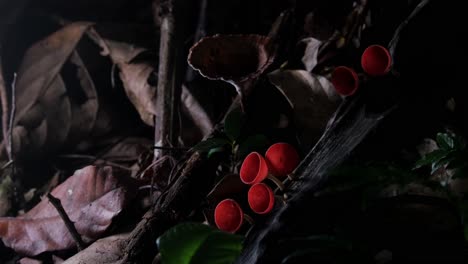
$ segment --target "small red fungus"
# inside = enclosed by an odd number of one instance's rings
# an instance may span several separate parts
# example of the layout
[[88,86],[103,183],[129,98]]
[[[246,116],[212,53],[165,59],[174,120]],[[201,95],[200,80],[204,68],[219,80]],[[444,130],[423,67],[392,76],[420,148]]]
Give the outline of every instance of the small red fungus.
[[392,59],[389,51],[385,47],[378,45],[370,45],[363,53],[361,59],[361,65],[363,69],[368,75],[373,76],[380,76],[384,75],[389,72],[392,64]]
[[216,206],[214,215],[216,226],[221,230],[226,232],[235,233],[241,226],[243,222],[244,215],[242,210],[238,203],[231,199],[225,199]]
[[331,81],[334,86],[336,91],[340,94],[344,96],[348,96],[354,94],[358,88],[359,84],[359,79],[357,73],[352,69],[348,67],[343,66],[339,66],[334,70],[332,74]]
[[277,177],[284,177],[291,173],[296,168],[300,161],[299,155],[296,150],[292,145],[285,143],[276,143],[271,146],[267,151],[265,157],[268,163],[268,168],[269,166],[270,173]]
[[240,172],[240,177],[242,182],[246,184],[253,184],[258,183],[264,180],[268,175],[268,167],[264,157],[256,152],[252,152],[245,158],[241,167]]
[[252,186],[249,190],[248,195],[248,201],[249,205],[254,212],[258,214],[265,214],[271,211],[273,207],[275,202],[275,198],[272,189],[267,185],[263,183],[257,183]]

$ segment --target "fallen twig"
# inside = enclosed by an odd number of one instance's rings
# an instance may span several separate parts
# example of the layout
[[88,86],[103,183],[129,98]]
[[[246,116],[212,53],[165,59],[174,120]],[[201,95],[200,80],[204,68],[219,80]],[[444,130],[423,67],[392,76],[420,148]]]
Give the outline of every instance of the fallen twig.
[[[176,11],[177,6],[174,0],[167,0],[159,2],[160,15],[155,11],[155,17],[160,16],[161,25],[160,30],[159,70],[158,71],[157,98],[156,106],[157,108],[157,115],[155,118],[155,147],[171,147],[176,145],[178,137],[178,118],[177,116],[181,91],[180,81],[177,77],[177,67],[181,67],[177,63],[177,51],[180,46],[180,34],[176,28]],[[154,148],[154,160],[158,159],[162,156],[169,154],[166,149]]]
[[53,194],[49,193],[46,195],[50,202],[55,208],[65,224],[67,229],[70,233],[73,239],[74,240],[79,251],[83,250],[86,246],[86,244],[85,244],[73,223],[65,211],[62,205],[60,200],[52,195]]
[[10,161],[13,161],[14,157],[13,156],[13,141],[12,143],[13,137],[13,126],[15,118],[16,112],[16,83],[17,75],[15,72],[14,76],[13,81],[11,85],[12,90],[11,91],[11,107],[9,123],[8,130],[8,137],[7,146],[6,144],[7,151]]
[[[3,138],[5,143],[5,147],[8,149],[8,115],[9,111],[8,110],[8,99],[3,72],[3,69],[1,61],[1,56],[0,58],[0,100],[2,112],[2,130]],[[7,152],[10,160],[11,160],[10,154]]]

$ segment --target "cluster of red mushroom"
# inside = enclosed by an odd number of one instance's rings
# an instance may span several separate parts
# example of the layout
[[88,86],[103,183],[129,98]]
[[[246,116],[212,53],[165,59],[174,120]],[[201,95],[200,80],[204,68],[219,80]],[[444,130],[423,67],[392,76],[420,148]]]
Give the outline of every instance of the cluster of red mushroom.
[[[274,192],[270,186],[263,181],[270,178],[280,189],[283,189],[282,181],[291,174],[300,162],[299,155],[296,150],[292,145],[285,143],[277,143],[268,148],[264,158],[259,152],[252,152],[243,161],[240,171],[240,178],[242,182],[251,186],[247,195],[249,205],[253,212],[260,214],[267,214],[273,209],[275,202],[275,197]],[[217,227],[221,230],[233,233],[237,231],[242,225],[244,218],[244,214],[240,205],[232,199],[225,199],[219,203],[216,207],[214,216]]]
[[[370,76],[373,77],[386,75],[390,70],[392,65],[392,58],[390,52],[385,47],[378,45],[370,45],[363,53],[361,59],[361,65],[365,73]],[[344,96],[349,96],[355,93],[359,86],[359,78],[357,73],[352,68],[344,66],[338,66],[332,74],[331,81],[338,93]]]

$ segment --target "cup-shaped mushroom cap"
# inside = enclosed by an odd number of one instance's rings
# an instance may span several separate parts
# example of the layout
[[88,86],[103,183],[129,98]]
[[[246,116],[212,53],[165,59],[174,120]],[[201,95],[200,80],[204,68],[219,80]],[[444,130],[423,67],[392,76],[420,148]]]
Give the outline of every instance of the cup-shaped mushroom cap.
[[389,72],[392,64],[392,59],[389,51],[385,47],[378,45],[370,45],[363,53],[361,59],[361,65],[363,69],[368,75],[373,76],[380,76],[384,75]]
[[235,233],[241,226],[243,222],[243,218],[244,216],[243,212],[241,208],[237,202],[231,199],[225,199],[216,206],[214,216],[216,225],[220,230],[231,233]]
[[340,95],[347,96],[354,94],[358,88],[359,84],[359,78],[356,72],[352,69],[348,67],[343,66],[339,66],[334,70],[332,74],[331,81],[336,90]]
[[258,183],[264,180],[268,175],[268,166],[266,162],[264,157],[257,152],[252,152],[245,158],[242,164],[240,171],[240,177],[242,182],[246,184],[253,184]]
[[267,151],[265,156],[268,166],[270,173],[277,177],[284,177],[291,173],[296,168],[300,161],[299,155],[296,150],[293,146],[287,143],[276,143],[271,146]]
[[258,214],[265,214],[270,212],[273,208],[275,200],[274,194],[271,188],[267,185],[263,183],[258,183],[253,185],[249,190],[248,195],[248,201],[249,205],[254,212]]
[[188,59],[188,63],[203,76],[210,79],[219,79],[227,81],[241,82],[242,81],[255,78],[265,71],[268,66],[273,62],[274,56],[273,52],[270,47],[270,38],[264,36],[251,34],[253,35],[216,35],[203,38],[190,49]]

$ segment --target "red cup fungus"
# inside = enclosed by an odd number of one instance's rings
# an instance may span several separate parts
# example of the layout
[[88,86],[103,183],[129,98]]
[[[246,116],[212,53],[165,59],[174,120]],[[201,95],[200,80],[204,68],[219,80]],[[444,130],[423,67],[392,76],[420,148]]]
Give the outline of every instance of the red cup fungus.
[[258,214],[265,214],[270,212],[273,208],[275,200],[274,194],[271,188],[267,185],[263,183],[259,183],[252,185],[248,192],[248,201],[249,205],[254,212]]
[[271,146],[267,151],[265,157],[267,161],[269,170],[271,174],[277,177],[284,177],[293,172],[295,168],[296,168],[300,161],[299,155],[296,150],[292,145],[285,143],[276,143]]
[[384,75],[389,72],[392,64],[392,59],[389,51],[385,47],[378,45],[370,45],[363,53],[361,59],[361,65],[363,69],[368,75],[373,76],[380,76]]
[[252,152],[245,158],[242,164],[240,171],[240,178],[243,183],[251,185],[252,184],[258,183],[264,180],[268,175],[268,167],[264,157],[256,152]]
[[359,78],[356,72],[352,69],[348,67],[344,66],[340,66],[334,69],[332,74],[331,81],[337,92],[341,95],[345,96],[349,96],[353,94],[357,91],[359,84]]
[[239,230],[242,225],[244,217],[244,214],[241,208],[237,202],[231,199],[225,199],[216,206],[214,216],[216,225],[220,230],[231,233],[234,233]]

